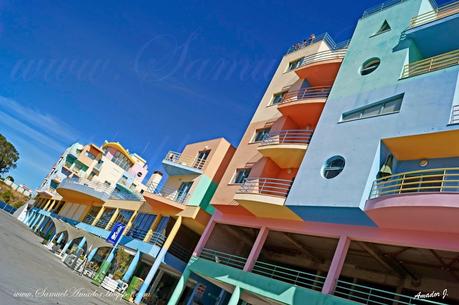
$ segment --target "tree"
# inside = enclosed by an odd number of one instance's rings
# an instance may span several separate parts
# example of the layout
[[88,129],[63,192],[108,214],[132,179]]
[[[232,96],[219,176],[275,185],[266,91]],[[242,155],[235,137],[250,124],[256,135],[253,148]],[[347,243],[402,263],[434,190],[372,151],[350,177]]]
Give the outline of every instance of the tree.
[[17,162],[19,158],[19,154],[14,145],[7,141],[7,140],[1,133],[0,135],[0,175],[6,173],[11,169],[13,169],[17,167],[16,162]]

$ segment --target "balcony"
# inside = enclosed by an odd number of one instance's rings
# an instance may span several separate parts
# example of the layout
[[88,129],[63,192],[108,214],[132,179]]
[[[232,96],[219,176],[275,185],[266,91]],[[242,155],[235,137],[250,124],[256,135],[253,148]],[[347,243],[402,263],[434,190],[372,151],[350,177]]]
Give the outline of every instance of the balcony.
[[200,159],[195,156],[190,156],[184,155],[180,153],[169,151],[162,163],[168,175],[172,176],[185,175],[198,175],[202,174],[202,171],[206,163],[206,159]]
[[190,193],[182,191],[176,188],[168,187],[159,187],[156,185],[151,185],[143,194],[144,199],[149,203],[156,213],[167,215],[174,214],[181,211],[185,209],[185,205],[189,199]]
[[46,187],[37,190],[37,194],[38,194],[42,197],[48,198],[52,198],[55,194],[56,196],[56,190],[50,187]]
[[323,51],[310,55],[304,57],[295,72],[300,78],[308,81],[311,86],[331,86],[335,79],[339,69],[347,51],[347,45],[342,48]]
[[434,10],[421,14],[412,18],[410,22],[409,29],[411,29],[430,23],[452,16],[459,13],[459,1],[444,5],[439,7]]
[[451,124],[459,124],[459,105],[453,105],[451,114],[450,123]]
[[283,130],[271,133],[263,140],[257,150],[265,157],[267,157],[274,161],[280,168],[299,168],[304,156],[313,132],[314,131],[305,129],[303,130]]
[[62,182],[57,188],[57,192],[67,201],[78,203],[90,204],[93,203],[102,203],[108,200],[114,188],[103,183],[92,181],[86,179],[80,178],[65,178]]
[[317,123],[321,114],[322,110],[331,90],[331,86],[319,86],[313,87],[303,88],[299,90],[287,92],[283,97],[282,101],[277,105],[278,109],[283,115],[288,117],[294,121],[298,126],[315,126]]
[[248,178],[241,186],[234,196],[234,200],[240,204],[250,212],[258,217],[267,218],[274,218],[290,220],[300,220],[300,218],[288,208],[285,205],[286,198],[293,182],[292,180],[273,178]]
[[459,64],[459,49],[453,51],[432,57],[428,58],[405,65],[402,74],[401,79],[412,77],[448,68]]
[[[405,229],[416,229],[449,232],[459,232],[457,224],[457,220],[459,216],[459,168],[437,168],[424,170],[406,172],[400,173],[374,181],[365,209],[370,218],[381,227]],[[438,219],[442,220],[440,223]]]

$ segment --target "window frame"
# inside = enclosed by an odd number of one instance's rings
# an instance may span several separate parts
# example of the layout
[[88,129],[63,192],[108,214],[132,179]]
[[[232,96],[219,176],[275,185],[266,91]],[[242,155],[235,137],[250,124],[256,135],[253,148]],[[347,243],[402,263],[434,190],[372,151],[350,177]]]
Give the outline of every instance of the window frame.
[[[242,185],[245,181],[250,175],[251,169],[253,168],[249,167],[245,167],[243,168],[237,168],[234,173],[229,184],[236,185]],[[243,171],[247,171],[247,176],[242,180],[245,180],[241,182],[237,182],[238,174]]]
[[[274,106],[279,104],[282,103],[283,97],[288,91],[283,90],[285,91],[280,91],[273,94],[269,103],[268,106]],[[280,101],[278,103],[274,103],[274,101],[276,97],[276,96],[280,96]]]
[[289,62],[287,66],[286,73],[292,71],[296,70],[301,65],[297,65],[293,66],[292,63],[296,63],[297,64],[301,63],[301,62],[304,58],[305,57],[301,57],[294,60],[290,61]]
[[[404,97],[404,93],[392,97],[370,104],[363,106],[353,110],[342,113],[340,118],[339,123],[343,123],[352,121],[365,119],[388,115],[398,113],[400,113],[403,102]],[[398,105],[397,110],[389,112],[383,112],[386,105],[395,101],[399,101]],[[380,108],[377,115],[375,114],[364,116],[364,111],[370,109],[377,106],[381,107]],[[347,116],[356,114],[359,113],[359,118],[355,117],[348,119],[344,118]]]
[[260,140],[256,140],[259,133],[259,131],[263,130],[267,130],[266,136],[267,134],[268,136],[271,131],[271,127],[264,127],[262,128],[255,129],[254,133],[249,143],[252,144],[261,143],[264,139],[264,138]]

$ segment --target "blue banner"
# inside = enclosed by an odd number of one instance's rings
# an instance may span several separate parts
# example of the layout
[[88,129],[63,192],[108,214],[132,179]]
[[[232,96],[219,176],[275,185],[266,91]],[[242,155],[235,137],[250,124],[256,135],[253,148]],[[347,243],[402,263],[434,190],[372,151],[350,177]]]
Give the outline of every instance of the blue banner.
[[125,225],[121,223],[116,223],[112,228],[112,229],[106,240],[108,242],[114,245],[116,245],[122,236],[122,234],[125,228]]

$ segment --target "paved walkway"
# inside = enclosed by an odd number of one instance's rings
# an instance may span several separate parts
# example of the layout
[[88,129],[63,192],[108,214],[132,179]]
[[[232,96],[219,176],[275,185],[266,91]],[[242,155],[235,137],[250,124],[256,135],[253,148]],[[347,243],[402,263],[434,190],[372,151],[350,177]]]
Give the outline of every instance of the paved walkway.
[[41,245],[42,239],[35,235],[23,224],[4,212],[0,210],[0,305],[27,304],[63,304],[67,305],[132,304],[121,299],[119,294],[112,294],[104,289],[91,284],[89,280],[73,272],[67,267],[54,255]]

